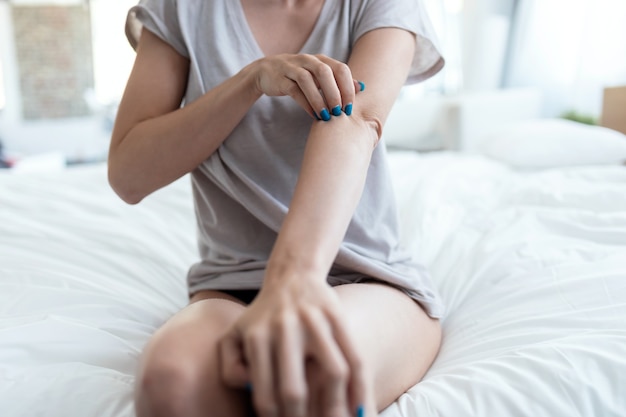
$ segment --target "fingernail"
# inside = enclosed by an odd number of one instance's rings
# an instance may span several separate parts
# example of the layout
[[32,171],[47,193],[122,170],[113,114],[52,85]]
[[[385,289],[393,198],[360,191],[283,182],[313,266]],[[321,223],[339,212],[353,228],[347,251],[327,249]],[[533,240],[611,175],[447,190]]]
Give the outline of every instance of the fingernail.
[[358,83],[360,87],[360,91],[364,91],[366,86],[364,85],[366,84],[361,81],[358,81]]
[[363,405],[359,405],[357,409],[356,417],[364,417],[364,409]]
[[332,109],[332,114],[335,116],[340,116],[342,112],[341,106],[339,104]]
[[322,119],[317,115],[318,114],[314,112],[315,119],[318,121],[319,121]]
[[320,116],[323,121],[329,121],[331,118],[329,113],[327,109],[325,108],[320,112]]
[[347,116],[351,116],[353,109],[353,104],[351,103],[347,105],[346,106],[344,111]]
[[245,386],[246,391],[251,392],[253,391],[253,387],[252,383],[247,383]]

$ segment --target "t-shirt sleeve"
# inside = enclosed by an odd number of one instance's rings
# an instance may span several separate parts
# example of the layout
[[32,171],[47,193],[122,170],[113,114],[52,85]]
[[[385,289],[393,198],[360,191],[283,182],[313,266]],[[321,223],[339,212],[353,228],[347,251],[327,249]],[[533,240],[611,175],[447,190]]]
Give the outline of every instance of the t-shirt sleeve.
[[435,33],[425,8],[421,0],[362,0],[357,10],[353,35],[355,41],[364,34],[374,29],[386,27],[394,27],[407,30],[416,35],[416,50],[407,81],[408,84],[423,81],[438,73],[444,67],[444,60],[439,48]]
[[126,34],[133,48],[137,44],[139,35],[142,27],[144,27],[169,44],[179,53],[187,58],[190,56],[181,30],[177,0],[141,0],[139,4],[130,9],[127,20],[126,27]]

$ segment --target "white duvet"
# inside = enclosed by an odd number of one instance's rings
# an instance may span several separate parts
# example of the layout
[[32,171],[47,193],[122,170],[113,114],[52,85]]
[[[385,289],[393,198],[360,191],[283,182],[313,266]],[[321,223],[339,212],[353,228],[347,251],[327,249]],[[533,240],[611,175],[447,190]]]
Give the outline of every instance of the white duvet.
[[[399,202],[405,243],[419,254],[432,273],[448,305],[442,350],[425,379],[383,412],[383,417],[464,416],[626,416],[626,168],[617,166],[574,168],[521,173],[484,158],[447,153],[422,154],[395,152],[390,155]],[[185,276],[188,266],[196,260],[194,222],[188,181],[184,179],[149,197],[138,206],[126,206],[108,189],[104,165],[74,168],[48,175],[0,173],[0,417],[133,417],[132,388],[138,356],[153,331],[186,303]]]

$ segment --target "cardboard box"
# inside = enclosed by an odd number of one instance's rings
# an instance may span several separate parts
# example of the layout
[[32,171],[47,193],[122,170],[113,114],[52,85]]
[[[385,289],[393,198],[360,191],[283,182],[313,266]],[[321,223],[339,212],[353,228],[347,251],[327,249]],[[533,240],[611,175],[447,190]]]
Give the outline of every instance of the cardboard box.
[[605,88],[604,93],[602,117],[600,123],[601,125],[621,132],[626,134],[626,86],[618,87]]

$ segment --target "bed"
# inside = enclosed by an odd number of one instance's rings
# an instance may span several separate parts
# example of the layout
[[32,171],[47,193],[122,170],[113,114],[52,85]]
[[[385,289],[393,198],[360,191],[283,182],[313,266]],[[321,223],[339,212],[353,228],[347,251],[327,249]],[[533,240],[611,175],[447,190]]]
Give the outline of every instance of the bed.
[[[388,152],[398,199],[404,244],[417,253],[429,268],[447,304],[442,350],[426,377],[382,413],[382,417],[471,416],[579,416],[626,417],[626,168],[616,163],[524,169],[484,155],[445,151],[424,153],[396,150]],[[0,173],[0,417],[133,417],[132,389],[138,358],[151,333],[187,302],[184,278],[188,266],[196,260],[194,224],[189,181],[186,177],[150,196],[138,206],[126,206],[109,190],[103,163],[44,173]]]

